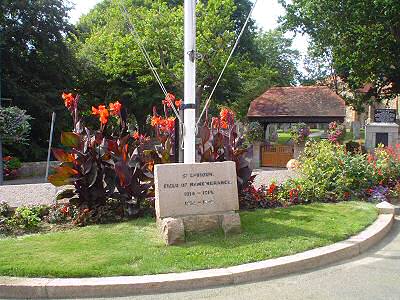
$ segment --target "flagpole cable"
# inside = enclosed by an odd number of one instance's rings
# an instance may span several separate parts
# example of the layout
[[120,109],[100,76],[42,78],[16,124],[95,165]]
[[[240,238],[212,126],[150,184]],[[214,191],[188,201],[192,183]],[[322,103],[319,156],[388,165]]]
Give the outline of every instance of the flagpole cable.
[[175,105],[169,97],[167,97],[168,93],[155,67],[151,60],[149,55],[146,49],[141,41],[140,37],[133,23],[130,18],[127,10],[125,6],[121,0],[117,0],[119,8],[129,26],[129,29],[139,47],[139,49],[144,57],[147,63],[162,91],[166,97],[166,100],[169,101],[171,107],[176,117],[180,123],[183,123],[182,119],[180,118],[179,113],[175,107]]
[[207,109],[213,95],[219,83],[232,56],[237,47],[247,25],[249,21],[253,11],[258,1],[259,0],[256,0],[253,5],[240,32],[227,60],[221,72],[220,73],[218,78],[212,90],[212,91],[207,99],[202,111],[198,119],[196,124],[196,128],[198,128],[198,124],[199,124],[202,118],[202,117]]

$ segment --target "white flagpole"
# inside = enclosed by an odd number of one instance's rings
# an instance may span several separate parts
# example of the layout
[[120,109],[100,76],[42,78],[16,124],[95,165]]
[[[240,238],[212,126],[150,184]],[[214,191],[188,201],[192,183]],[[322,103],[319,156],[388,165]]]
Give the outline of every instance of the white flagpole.
[[196,62],[195,64],[196,56],[196,16],[195,12],[196,8],[196,0],[185,0],[184,3],[184,109],[184,163],[194,163],[195,161],[195,105],[195,100]]

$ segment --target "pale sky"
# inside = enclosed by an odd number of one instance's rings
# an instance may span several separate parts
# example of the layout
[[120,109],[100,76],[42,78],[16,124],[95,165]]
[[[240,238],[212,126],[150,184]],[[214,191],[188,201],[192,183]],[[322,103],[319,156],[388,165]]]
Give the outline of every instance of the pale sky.
[[[277,22],[279,16],[284,14],[284,10],[282,6],[279,5],[277,0],[258,0],[257,4],[253,12],[253,19],[255,19],[258,26],[264,30],[268,30],[276,28],[278,24]],[[81,15],[89,12],[91,8],[93,8],[95,4],[102,0],[70,0],[76,6],[70,14],[70,18],[72,23],[76,23]],[[293,48],[298,49],[302,55],[305,55],[307,49],[308,41],[307,37],[298,34],[295,38]],[[302,66],[299,67],[302,69]]]

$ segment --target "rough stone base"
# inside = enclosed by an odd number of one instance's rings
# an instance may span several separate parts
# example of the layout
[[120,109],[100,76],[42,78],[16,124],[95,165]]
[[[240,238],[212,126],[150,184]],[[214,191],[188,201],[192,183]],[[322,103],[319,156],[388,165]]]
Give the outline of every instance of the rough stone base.
[[218,215],[194,215],[192,216],[188,216],[182,217],[184,225],[185,232],[208,232],[216,230],[221,227],[220,224],[220,216]]
[[204,232],[210,232],[222,228],[225,234],[225,235],[239,233],[241,232],[241,226],[240,215],[235,212],[227,212],[222,214],[202,215],[184,216],[184,217],[157,219],[157,223],[162,237],[166,245],[174,245],[182,243],[185,241],[185,233]]
[[161,234],[162,238],[164,241],[166,245],[173,245],[180,244],[185,242],[185,235],[183,222],[181,218],[166,218],[164,219],[159,221],[158,224]]
[[237,213],[229,213],[221,215],[222,219],[221,226],[226,236],[228,234],[241,233],[241,224],[240,215]]

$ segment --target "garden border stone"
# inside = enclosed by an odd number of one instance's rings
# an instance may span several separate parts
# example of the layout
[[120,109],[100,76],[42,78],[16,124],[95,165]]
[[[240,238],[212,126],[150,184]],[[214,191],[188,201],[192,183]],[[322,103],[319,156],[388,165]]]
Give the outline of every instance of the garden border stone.
[[273,277],[302,271],[323,266],[359,255],[378,242],[389,232],[392,226],[395,214],[393,213],[380,214],[375,222],[360,233],[346,240],[330,245],[310,250],[293,255],[225,268],[204,270],[181,273],[175,273],[139,276],[127,276],[92,278],[32,278],[10,277],[0,277],[0,298],[63,298],[128,296],[140,294],[160,293],[203,288],[263,280]]

